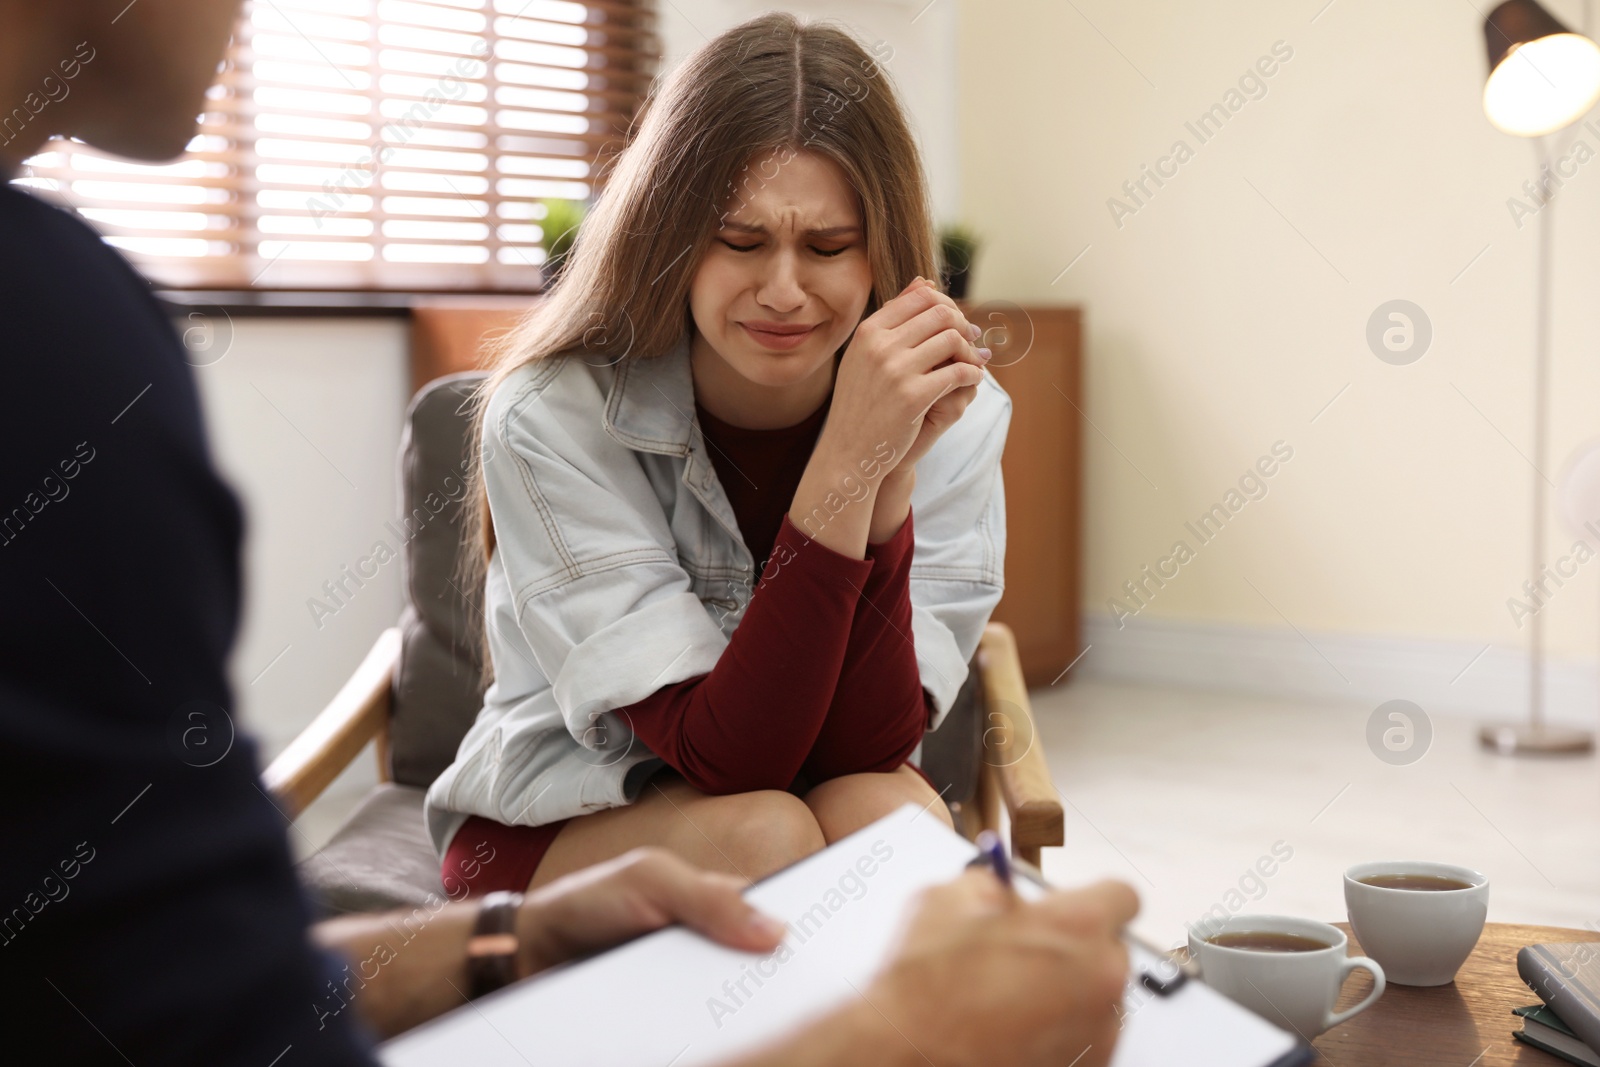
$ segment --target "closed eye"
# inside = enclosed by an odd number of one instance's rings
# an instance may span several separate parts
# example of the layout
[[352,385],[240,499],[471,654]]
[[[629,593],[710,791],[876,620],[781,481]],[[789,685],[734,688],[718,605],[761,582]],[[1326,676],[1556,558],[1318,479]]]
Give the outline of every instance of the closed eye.
[[[734,251],[744,253],[753,251],[761,247],[760,243],[745,245],[739,245],[725,239],[719,239],[725,246]],[[824,257],[832,257],[840,255],[852,246],[847,246],[835,249],[823,249],[814,247],[810,249],[818,255]]]

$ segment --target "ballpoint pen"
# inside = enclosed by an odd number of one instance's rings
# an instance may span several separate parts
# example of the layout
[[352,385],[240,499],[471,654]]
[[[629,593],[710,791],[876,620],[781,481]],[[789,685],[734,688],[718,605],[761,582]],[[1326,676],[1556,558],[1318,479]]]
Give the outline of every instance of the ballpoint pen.
[[[1040,872],[1031,865],[1011,858],[999,836],[992,831],[985,829],[979,833],[975,842],[979,852],[966,866],[988,866],[993,870],[1010,898],[1016,899],[1016,892],[1013,882],[1013,867],[1041,886],[1047,886]],[[1150,944],[1124,928],[1121,935],[1125,941],[1154,957],[1161,964],[1171,965],[1172,974],[1166,977],[1147,967],[1139,970],[1138,977],[1140,983],[1159,996],[1168,996],[1180,989],[1193,974],[1193,963],[1178,959]]]
[[1004,888],[1014,895],[1010,857],[1000,837],[994,831],[986,829],[979,833],[975,842],[979,850],[979,855],[969,865],[989,865]]

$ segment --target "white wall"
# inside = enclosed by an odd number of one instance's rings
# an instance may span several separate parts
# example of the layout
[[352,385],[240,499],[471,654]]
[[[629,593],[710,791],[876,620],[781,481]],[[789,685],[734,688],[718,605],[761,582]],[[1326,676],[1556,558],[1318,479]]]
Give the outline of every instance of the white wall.
[[[399,563],[390,563],[319,624],[306,604],[314,597],[334,606],[320,587],[362,556],[385,534],[383,523],[398,513],[396,457],[409,380],[405,321],[397,319],[228,319],[213,312],[208,318],[226,354],[196,370],[208,433],[221,471],[242,498],[246,514],[244,619],[230,670],[242,723],[260,739],[265,760],[281,749],[337,691],[384,627],[394,625],[400,609]],[[179,319],[179,330],[203,325]]]
[[[989,239],[975,266],[978,297],[1082,303],[1087,313],[1085,612],[1104,620],[1123,583],[1168,553],[1185,528],[1280,439],[1295,449],[1263,500],[1250,503],[1155,596],[1140,619],[1454,642],[1461,651],[1526,644],[1506,605],[1529,575],[1533,222],[1517,228],[1506,205],[1533,171],[1530,145],[1490,127],[1479,105],[1486,66],[1480,13],[1474,4],[1239,0],[1200,5],[1167,0],[1080,0],[1077,5],[994,0],[959,7],[961,210]],[[1550,480],[1576,445],[1600,433],[1600,303],[1594,300],[1600,224],[1600,163],[1588,164],[1558,197]],[[1600,561],[1589,563],[1544,609],[1556,654],[1592,663],[1600,600]],[[1394,297],[1418,303],[1433,322],[1433,346],[1418,363],[1398,367],[1376,359],[1363,336],[1371,312]],[[1294,54],[1205,145],[1185,128],[1281,40]],[[1107,204],[1181,138],[1196,154],[1119,225]],[[1552,522],[1545,557],[1554,562],[1574,539]],[[1556,1],[1557,15],[1580,23],[1581,8]]]

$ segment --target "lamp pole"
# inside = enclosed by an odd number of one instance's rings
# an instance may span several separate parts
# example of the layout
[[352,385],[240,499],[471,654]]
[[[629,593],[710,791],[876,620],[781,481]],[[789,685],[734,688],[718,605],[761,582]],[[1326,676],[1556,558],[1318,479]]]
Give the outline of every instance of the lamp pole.
[[[1537,589],[1542,572],[1546,533],[1547,477],[1550,340],[1550,288],[1554,193],[1543,184],[1548,167],[1547,138],[1541,137],[1534,142],[1537,167],[1535,188],[1545,197],[1536,220],[1534,361],[1535,365],[1533,425],[1534,441],[1530,573]],[[1594,737],[1588,731],[1546,725],[1545,714],[1543,625],[1545,612],[1541,603],[1530,619],[1529,657],[1528,720],[1522,725],[1485,725],[1479,733],[1482,746],[1505,755],[1545,755],[1584,754],[1594,750]]]
[[[1544,185],[1549,166],[1545,136],[1577,121],[1600,100],[1600,47],[1589,35],[1589,0],[1584,0],[1584,34],[1573,33],[1535,0],[1503,0],[1484,17],[1484,33],[1489,68],[1483,95],[1484,110],[1491,123],[1504,132],[1535,139],[1536,184],[1540,195],[1535,270],[1534,480],[1532,498],[1532,538],[1529,555],[1532,580],[1540,590],[1546,534],[1547,439],[1551,311],[1550,304],[1551,244],[1553,229],[1553,190]],[[1543,602],[1530,619],[1528,718],[1520,724],[1483,726],[1479,737],[1484,747],[1501,754],[1568,754],[1593,752],[1595,739],[1589,731],[1548,726],[1545,719]]]
[[[1534,460],[1532,541],[1530,547],[1530,573],[1538,585],[1546,539],[1545,529],[1548,440],[1548,409],[1550,326],[1550,299],[1549,288],[1554,196],[1551,190],[1539,215],[1535,264],[1535,313]],[[1543,688],[1543,637],[1544,611],[1540,610],[1533,615],[1530,639],[1529,717],[1531,729],[1538,730],[1543,726],[1544,713]],[[1547,163],[1546,138],[1540,136],[1534,144],[1537,165],[1536,188],[1545,193],[1542,184]]]

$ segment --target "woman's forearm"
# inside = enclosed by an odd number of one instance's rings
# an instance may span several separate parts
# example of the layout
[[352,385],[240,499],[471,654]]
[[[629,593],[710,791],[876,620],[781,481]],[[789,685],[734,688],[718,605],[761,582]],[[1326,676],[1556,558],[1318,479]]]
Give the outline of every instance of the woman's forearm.
[[831,704],[846,653],[859,590],[868,580],[873,564],[835,551],[805,536],[786,516],[745,613],[711,673],[670,685],[618,711],[638,738],[703,793],[722,794],[788,788],[811,751]]
[[877,491],[868,539],[871,544],[881,544],[890,540],[901,527],[909,514],[912,491],[915,483],[915,466],[896,468],[882,478]]
[[871,538],[878,491],[884,477],[881,458],[874,456],[852,456],[835,451],[825,435],[819,441],[797,487],[789,514],[790,521],[809,538],[842,555],[857,559],[865,558],[865,547]]
[[830,708],[803,767],[809,782],[817,783],[847,774],[893,771],[917,748],[929,721],[931,705],[925,693],[915,649],[909,579],[915,541],[915,512],[908,507],[904,520],[888,540],[867,546],[873,566],[856,604],[843,666]]

